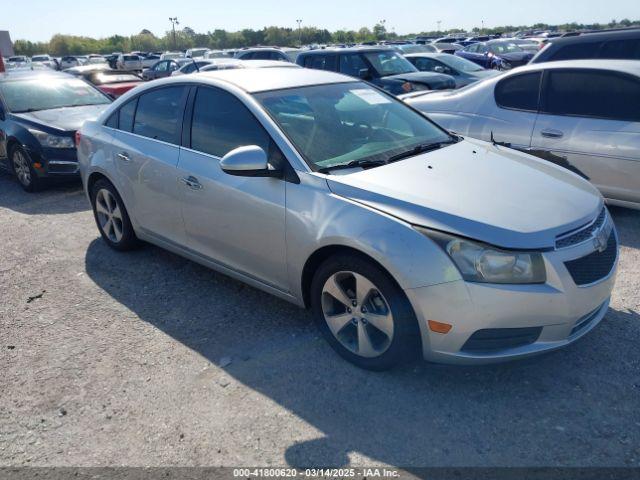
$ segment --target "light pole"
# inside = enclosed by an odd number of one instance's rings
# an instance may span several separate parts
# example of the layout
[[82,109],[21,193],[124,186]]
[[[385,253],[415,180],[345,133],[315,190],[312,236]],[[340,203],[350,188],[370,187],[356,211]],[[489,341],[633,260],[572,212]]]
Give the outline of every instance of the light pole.
[[442,21],[440,20],[438,20],[437,23],[437,32],[439,33],[441,30],[441,25]]
[[481,26],[481,32],[479,33],[483,34],[484,32],[484,20],[481,21],[482,28]]
[[296,21],[298,26],[299,40],[299,45],[300,47],[302,43],[301,40],[301,27],[302,19],[297,19]]
[[180,24],[177,17],[169,17],[169,21],[170,21],[172,25],[173,39],[174,46],[174,50],[177,50],[176,34],[175,30],[175,26]]
[[386,19],[383,19],[379,22],[382,27],[382,29],[384,33],[385,40],[386,38]]

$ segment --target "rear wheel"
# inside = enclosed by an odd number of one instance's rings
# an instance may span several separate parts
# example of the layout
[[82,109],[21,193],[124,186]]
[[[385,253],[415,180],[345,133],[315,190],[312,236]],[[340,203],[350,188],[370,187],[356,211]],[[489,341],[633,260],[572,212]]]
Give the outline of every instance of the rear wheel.
[[417,323],[413,310],[404,293],[385,272],[372,262],[362,257],[347,255],[339,255],[329,259],[323,263],[314,276],[311,289],[311,301],[315,321],[330,344],[341,356],[359,367],[372,370],[385,370],[415,358],[420,344]]
[[120,196],[113,185],[105,179],[101,179],[94,184],[91,193],[91,197],[95,220],[102,237],[110,247],[120,251],[124,251],[132,249],[138,246],[139,242],[132,227],[128,214]]

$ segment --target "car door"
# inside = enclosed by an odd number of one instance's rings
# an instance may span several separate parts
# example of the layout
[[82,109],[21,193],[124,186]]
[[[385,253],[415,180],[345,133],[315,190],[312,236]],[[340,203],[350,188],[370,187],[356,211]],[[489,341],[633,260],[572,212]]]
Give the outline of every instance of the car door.
[[258,145],[269,153],[271,163],[276,164],[285,161],[268,134],[249,110],[237,97],[222,89],[200,85],[193,96],[190,128],[182,141],[185,146],[181,151],[179,165],[182,193],[182,210],[189,248],[221,265],[284,291],[288,290],[285,239],[285,181],[275,178],[233,176],[221,171],[220,160],[225,154],[239,146]]
[[[539,92],[542,75],[540,71],[517,74],[511,74],[497,82],[493,88],[493,95],[467,95],[468,100],[455,109],[459,112],[444,126],[454,131],[487,141],[491,139],[492,133],[494,140],[511,143],[514,148],[526,150],[530,147],[531,137],[536,122],[539,99]],[[439,121],[438,116],[433,116],[434,120]]]
[[145,234],[160,240],[183,245],[185,238],[181,212],[180,197],[182,190],[178,187],[177,170],[182,123],[188,88],[181,85],[172,85],[149,90],[123,105],[119,110],[118,130],[114,133],[113,153],[123,197],[136,222]]
[[546,158],[568,168],[589,180],[600,189],[605,197],[636,202],[640,202],[640,107],[640,78],[613,71],[574,69],[550,69],[545,72],[545,78],[543,82],[541,112],[538,117],[533,134],[531,148],[540,152]]

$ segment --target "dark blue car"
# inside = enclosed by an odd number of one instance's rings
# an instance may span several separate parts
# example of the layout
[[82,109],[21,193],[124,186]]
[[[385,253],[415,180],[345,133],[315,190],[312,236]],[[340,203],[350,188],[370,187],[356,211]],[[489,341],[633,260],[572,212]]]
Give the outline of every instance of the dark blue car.
[[367,81],[381,88],[394,95],[398,95],[421,90],[434,90],[453,89],[456,85],[453,77],[445,74],[432,72],[421,72],[403,56],[394,49],[386,47],[355,47],[351,48],[313,50],[301,52],[295,61],[300,65],[307,68],[326,70],[338,72]]
[[487,42],[475,43],[455,52],[455,55],[460,56],[477,64],[487,69],[506,70],[527,64],[533,58],[534,53],[523,49],[519,46],[512,42],[503,40],[492,40]]
[[30,192],[40,189],[48,179],[79,178],[74,134],[86,120],[94,119],[111,103],[111,99],[91,85],[68,74],[49,71],[17,71],[0,74],[0,165],[15,175],[23,188]]

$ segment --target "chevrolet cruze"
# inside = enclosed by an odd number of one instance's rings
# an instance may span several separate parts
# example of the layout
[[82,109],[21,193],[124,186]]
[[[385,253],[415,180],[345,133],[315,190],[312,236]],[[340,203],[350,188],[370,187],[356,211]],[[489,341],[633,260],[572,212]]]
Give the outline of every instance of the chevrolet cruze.
[[139,241],[151,242],[311,310],[329,344],[342,356],[360,367],[379,370],[394,366],[421,352],[425,359],[454,363],[484,363],[528,356],[566,346],[592,330],[606,314],[614,281],[618,249],[617,234],[599,191],[577,175],[523,153],[483,141],[465,139],[445,131],[417,111],[367,83],[335,73],[306,69],[227,70],[166,79],[129,91],[95,121],[87,122],[77,136],[81,174],[103,241],[116,250],[132,249]]

